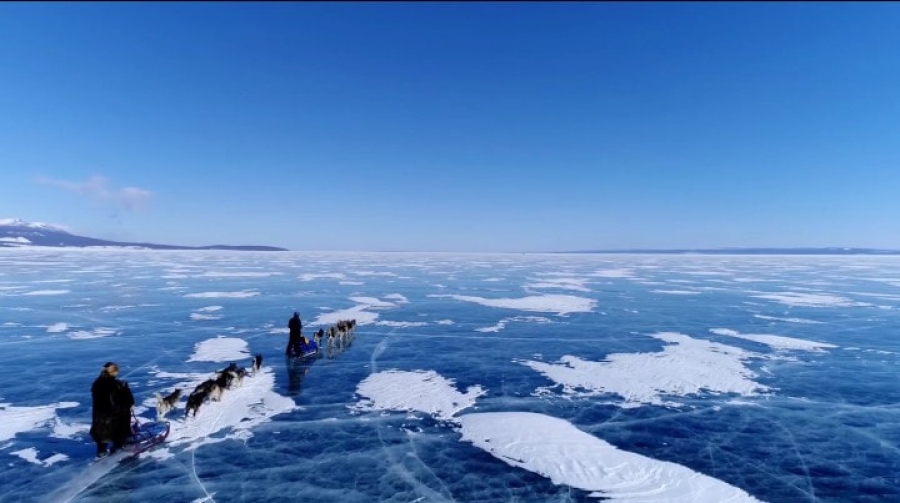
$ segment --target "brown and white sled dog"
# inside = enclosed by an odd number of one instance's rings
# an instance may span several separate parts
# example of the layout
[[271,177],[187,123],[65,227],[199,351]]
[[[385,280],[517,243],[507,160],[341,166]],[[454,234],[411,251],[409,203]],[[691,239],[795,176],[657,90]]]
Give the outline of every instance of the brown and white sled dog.
[[181,389],[176,389],[172,392],[164,397],[160,394],[156,392],[157,406],[156,404],[157,420],[160,421],[172,410],[176,408],[181,395]]

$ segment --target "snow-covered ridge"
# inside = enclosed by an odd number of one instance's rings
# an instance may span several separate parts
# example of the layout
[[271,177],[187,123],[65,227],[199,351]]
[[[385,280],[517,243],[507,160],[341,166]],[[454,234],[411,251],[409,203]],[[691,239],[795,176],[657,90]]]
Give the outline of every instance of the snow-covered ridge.
[[15,218],[0,218],[0,226],[22,227],[32,229],[51,230],[53,231],[68,232],[68,230],[62,226],[55,224],[50,224],[39,222],[31,222]]

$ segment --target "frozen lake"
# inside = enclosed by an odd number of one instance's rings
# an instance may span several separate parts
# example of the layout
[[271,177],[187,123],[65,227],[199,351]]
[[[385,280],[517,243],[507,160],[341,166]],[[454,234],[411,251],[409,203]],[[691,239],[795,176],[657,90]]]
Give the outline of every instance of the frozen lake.
[[[0,249],[0,433],[2,501],[331,501],[335,502],[494,501],[735,501],[900,501],[900,257],[584,255],[186,252]],[[141,419],[154,417],[155,394],[191,388],[231,362],[247,367],[256,352],[264,356],[263,369],[185,421],[184,399],[168,417],[173,431],[167,443],[133,461],[108,468],[90,464],[95,449],[87,433],[91,414],[90,386],[105,361],[115,360],[134,391]],[[287,320],[295,309],[302,315],[305,335],[351,317],[359,323],[353,343],[306,362],[286,362]]]

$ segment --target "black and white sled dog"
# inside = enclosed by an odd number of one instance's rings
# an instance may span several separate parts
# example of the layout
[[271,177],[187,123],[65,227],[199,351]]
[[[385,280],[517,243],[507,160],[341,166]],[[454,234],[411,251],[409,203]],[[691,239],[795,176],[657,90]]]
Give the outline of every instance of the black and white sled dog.
[[185,411],[185,418],[189,417],[192,411],[195,418],[200,407],[205,401],[209,394],[208,390],[203,389],[201,390],[196,390],[188,396]]
[[319,330],[315,333],[314,337],[317,347],[321,347],[321,342],[323,338],[325,335],[325,330],[321,328],[319,328]]
[[256,354],[251,363],[251,368],[253,376],[254,375],[259,372],[263,359],[262,354]]
[[215,379],[210,379],[198,385],[188,397],[185,409],[185,417],[188,417],[192,411],[195,418],[198,410],[207,399],[213,400],[217,400],[221,398],[222,390]]
[[164,397],[160,394],[156,392],[157,406],[156,404],[157,420],[160,421],[172,410],[176,407],[182,393],[180,389],[176,389],[172,392]]

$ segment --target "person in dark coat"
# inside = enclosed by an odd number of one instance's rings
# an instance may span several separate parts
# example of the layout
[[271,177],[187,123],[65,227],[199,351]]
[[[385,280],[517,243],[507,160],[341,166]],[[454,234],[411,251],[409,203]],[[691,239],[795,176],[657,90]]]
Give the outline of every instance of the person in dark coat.
[[109,454],[107,443],[113,442],[113,453],[123,447],[127,438],[132,434],[131,427],[131,414],[135,401],[132,393],[127,383],[117,378],[119,367],[113,362],[107,362],[100,374],[94,382],[91,389],[92,397],[92,422],[90,434],[97,446],[97,456],[102,457]]
[[294,312],[293,317],[288,321],[289,335],[289,339],[286,351],[286,356],[297,356],[301,354],[302,323],[298,312]]

